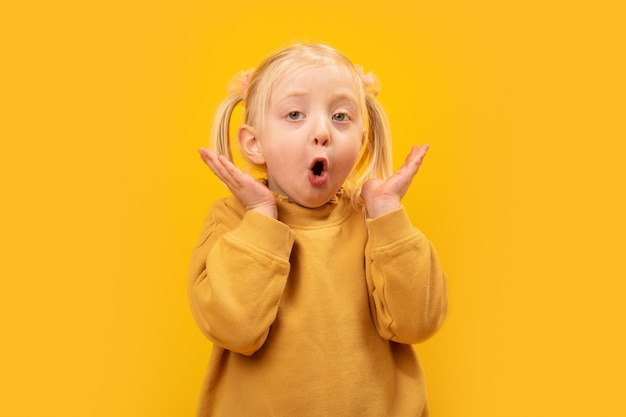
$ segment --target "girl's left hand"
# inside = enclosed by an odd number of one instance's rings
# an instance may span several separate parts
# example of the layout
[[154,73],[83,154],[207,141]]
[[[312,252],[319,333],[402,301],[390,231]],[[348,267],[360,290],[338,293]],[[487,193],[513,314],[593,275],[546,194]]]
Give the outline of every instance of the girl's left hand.
[[418,146],[414,146],[399,170],[386,180],[378,178],[372,178],[365,183],[362,188],[361,194],[364,199],[368,215],[371,219],[400,208],[400,201],[407,191],[413,178],[419,170],[423,159],[430,146],[426,144]]

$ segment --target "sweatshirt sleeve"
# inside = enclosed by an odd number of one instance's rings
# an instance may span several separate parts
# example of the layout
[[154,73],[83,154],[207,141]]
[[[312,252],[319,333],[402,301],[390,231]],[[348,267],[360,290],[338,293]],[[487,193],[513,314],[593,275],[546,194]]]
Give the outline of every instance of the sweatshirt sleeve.
[[192,255],[188,287],[191,310],[200,329],[211,341],[222,348],[250,356],[262,346],[276,317],[281,297],[285,287],[290,267],[289,259],[295,237],[285,224],[256,212],[243,212],[240,219],[233,219],[232,210],[225,206],[213,207],[204,223],[199,242]]
[[370,300],[370,309],[379,334],[386,339],[407,344],[418,343],[428,338],[440,328],[447,314],[447,279],[443,272],[435,249],[422,232],[412,226],[405,210],[401,208],[385,215],[367,221],[369,235],[366,250],[366,276]]

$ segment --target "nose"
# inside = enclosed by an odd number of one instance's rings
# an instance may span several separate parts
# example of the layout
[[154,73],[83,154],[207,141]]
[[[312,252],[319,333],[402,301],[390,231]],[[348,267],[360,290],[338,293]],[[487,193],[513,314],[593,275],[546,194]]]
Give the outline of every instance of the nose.
[[318,139],[317,137],[315,138],[314,139],[314,144],[317,145],[326,146],[330,143],[330,139],[329,137]]
[[330,144],[331,137],[329,128],[328,121],[321,117],[315,124],[313,132],[313,139],[314,145],[327,146]]

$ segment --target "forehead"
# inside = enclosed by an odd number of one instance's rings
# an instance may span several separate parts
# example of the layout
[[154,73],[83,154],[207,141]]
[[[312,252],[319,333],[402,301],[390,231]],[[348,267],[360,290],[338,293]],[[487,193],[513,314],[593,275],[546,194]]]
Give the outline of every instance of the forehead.
[[286,96],[302,94],[309,92],[329,91],[329,87],[338,94],[344,94],[353,95],[355,100],[360,101],[361,91],[361,86],[353,71],[341,65],[309,65],[287,73],[282,76],[275,79],[270,94],[269,101],[278,100]]

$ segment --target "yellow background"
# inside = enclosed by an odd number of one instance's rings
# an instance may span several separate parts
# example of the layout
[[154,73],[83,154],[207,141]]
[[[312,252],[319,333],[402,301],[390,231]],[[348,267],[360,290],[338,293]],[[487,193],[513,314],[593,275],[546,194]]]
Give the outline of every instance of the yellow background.
[[414,221],[437,245],[450,280],[450,315],[445,327],[433,339],[417,347],[426,369],[433,416],[624,416],[625,341],[624,193],[625,117],[624,14],[617,1],[344,1],[284,2],[274,1],[133,1],[85,2],[60,1],[5,2],[0,8],[0,99],[1,263],[0,315],[2,332],[0,410],[1,416],[191,416],[211,346],[196,328],[188,311],[185,286],[188,257],[207,208],[224,190],[197,157],[196,148],[206,145],[213,113],[233,72],[253,66],[270,52],[294,40],[327,41],[379,76],[384,86],[379,99],[387,109],[393,128],[396,167],[414,143],[430,142],[432,148],[405,202]]

